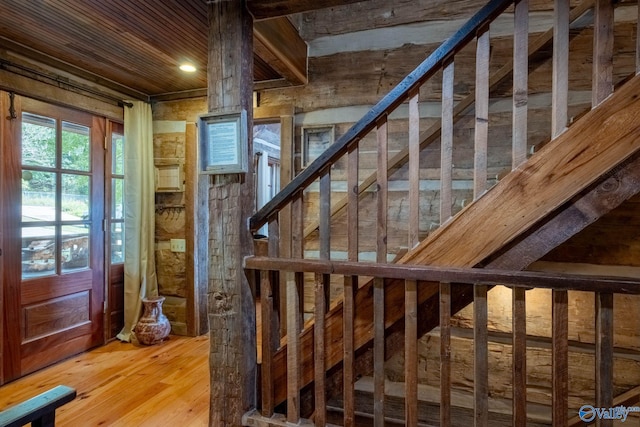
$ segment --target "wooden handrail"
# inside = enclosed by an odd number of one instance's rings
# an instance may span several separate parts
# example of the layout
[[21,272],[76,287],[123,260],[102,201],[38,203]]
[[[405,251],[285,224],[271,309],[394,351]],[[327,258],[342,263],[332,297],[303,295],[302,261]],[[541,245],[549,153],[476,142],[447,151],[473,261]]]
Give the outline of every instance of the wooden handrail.
[[55,412],[57,408],[75,399],[77,390],[63,385],[59,385],[45,392],[0,412],[0,427],[17,427],[32,423],[39,426],[46,427],[53,427],[55,424]]
[[347,276],[362,276],[388,279],[411,280],[431,282],[466,283],[477,285],[486,285],[503,284],[514,287],[588,291],[593,292],[607,292],[623,294],[640,294],[640,279],[603,276],[592,276],[526,271],[513,271],[482,268],[451,268],[416,265],[404,265],[364,262],[336,261],[284,258],[258,257],[245,257],[244,264],[245,269],[309,273],[332,274]]
[[250,218],[249,224],[251,231],[256,231],[263,225],[297,193],[305,188],[321,175],[322,171],[345,154],[353,143],[361,138],[374,128],[379,120],[405,101],[410,93],[420,87],[422,83],[438,71],[446,60],[454,55],[476,36],[477,31],[498,16],[511,4],[513,0],[493,0],[488,3],[453,35],[442,44],[372,108],[365,116],[357,122],[341,137],[289,183],[284,189]]

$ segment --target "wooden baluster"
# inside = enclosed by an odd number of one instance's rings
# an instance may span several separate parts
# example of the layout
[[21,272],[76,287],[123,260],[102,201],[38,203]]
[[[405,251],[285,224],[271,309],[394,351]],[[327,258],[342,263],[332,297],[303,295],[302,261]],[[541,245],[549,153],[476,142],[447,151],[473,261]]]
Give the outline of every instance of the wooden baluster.
[[568,292],[563,290],[553,290],[552,294],[552,403],[553,407],[552,412],[552,425],[565,426],[568,422]]
[[[343,343],[344,377],[343,381],[344,395],[344,427],[355,427],[355,396],[354,392],[355,374],[355,340],[354,336],[355,322],[355,296],[358,285],[357,276],[344,276],[343,329]],[[348,151],[348,172],[347,181],[348,195],[347,209],[348,261],[358,261],[358,178],[359,152],[357,143]]]
[[419,100],[419,90],[416,90],[411,96],[409,103],[409,223],[408,228],[409,232],[408,239],[408,246],[410,249],[416,246],[420,242],[419,231],[419,215],[420,193],[420,123]]
[[[284,296],[285,294],[284,275],[282,281],[280,273],[275,271],[271,273],[271,288],[270,290],[272,298],[271,312],[272,320],[272,339],[274,343],[274,351],[278,348],[280,341],[282,331],[286,329],[286,324],[283,312],[279,311],[282,306],[287,305]],[[280,215],[275,215],[268,223],[269,242],[268,253],[269,257],[279,257],[281,248],[280,219]]]
[[441,158],[441,174],[440,207],[440,224],[446,222],[452,215],[452,170],[453,166],[452,162],[453,150],[453,97],[454,75],[454,63],[452,59],[445,65],[443,72],[442,95]]
[[[286,281],[287,333],[287,422],[297,423],[300,418],[300,396],[302,360],[301,355],[300,335],[303,318],[304,286],[304,276],[299,273],[285,272]],[[291,208],[292,214],[291,220],[292,228],[292,258],[303,258],[302,223],[302,194],[298,193],[293,199]]]
[[613,92],[613,59],[614,27],[613,2],[610,0],[596,0],[594,10],[594,34],[592,86],[592,108],[594,108]]
[[[281,118],[281,145],[280,184],[281,188],[287,185],[294,178],[294,167],[293,160],[295,156],[293,144],[294,136],[294,120],[293,116],[285,116]],[[279,240],[279,256],[286,258],[291,258],[292,254],[292,204],[286,204],[281,210],[279,216],[280,227]],[[280,275],[278,294],[281,297],[277,299],[279,309],[280,327],[280,337],[286,336],[286,322],[285,322],[287,310],[286,303],[286,281],[284,275]]]
[[388,192],[388,171],[387,167],[388,159],[388,128],[387,117],[385,116],[378,122],[377,133],[377,140],[378,144],[377,155],[377,170],[378,168],[377,193],[377,250],[376,261],[380,263],[387,263],[387,222],[388,200],[387,194]]
[[440,284],[440,338],[441,342],[440,353],[440,427],[449,427],[451,424],[451,284],[444,282]]
[[638,13],[637,22],[636,43],[636,74],[640,74],[640,7],[637,8]]
[[417,383],[418,371],[417,346],[418,334],[417,327],[418,313],[417,282],[414,280],[406,280],[405,283],[405,425],[410,426],[416,426],[418,421],[418,390]]
[[[330,276],[326,274],[315,273],[315,306],[314,315],[315,319],[314,328],[314,353],[315,421],[316,425],[326,425],[326,386],[325,361],[326,357],[325,338],[325,315],[328,309],[329,297],[328,292],[330,288],[329,283]],[[331,184],[330,169],[327,169],[320,179],[319,226],[320,252],[320,260],[330,260],[330,212]]]
[[[291,233],[292,229],[291,214],[291,205],[287,204],[281,211],[279,214],[280,227],[279,240],[279,256],[286,258],[291,258],[292,254],[291,250],[292,246],[292,238]],[[283,319],[287,319],[286,286],[286,278],[284,274],[279,274],[278,291],[278,297],[275,302],[278,309],[279,318],[281,318],[279,336],[282,337],[286,336],[287,332],[287,322]]]
[[[320,253],[320,259],[325,260],[330,260],[331,244],[331,182],[330,167],[323,174],[320,179],[319,221]],[[330,286],[325,286],[325,314],[328,310],[330,303]],[[325,277],[325,283],[329,282],[329,276]]]
[[490,45],[490,39],[489,26],[487,25],[479,34],[477,38],[476,63],[476,100],[475,109],[476,113],[475,122],[474,153],[474,200],[481,196],[487,190],[487,158],[488,154],[487,150],[489,115],[489,79]]
[[[374,427],[384,427],[384,365],[385,355],[384,278],[379,277],[374,279],[373,297],[374,301]],[[387,197],[388,187],[387,173],[388,151],[388,135],[387,118],[386,116],[378,122],[377,131],[378,152],[377,157],[378,180],[377,193],[377,251],[376,259],[378,263],[387,263],[387,221],[388,201]]]
[[474,427],[488,427],[488,332],[487,289],[487,285],[475,285],[474,290],[474,391]]
[[314,366],[315,410],[315,424],[321,426],[326,424],[326,394],[325,367],[326,352],[325,347],[325,316],[326,310],[325,289],[327,274],[315,273],[315,311],[314,334]]
[[569,0],[555,0],[553,51],[552,101],[552,138],[556,137],[563,132],[567,125],[568,117],[568,66],[569,44],[569,26],[570,4]]
[[273,399],[274,395],[272,374],[273,356],[274,349],[273,344],[272,328],[273,310],[272,285],[270,272],[262,269],[260,273],[261,321],[262,341],[261,345],[262,359],[261,369],[262,411],[262,416],[269,417],[273,416],[274,403]]
[[516,168],[527,159],[527,121],[528,87],[528,0],[518,0],[515,5],[514,30],[514,59],[513,82],[513,129],[512,168]]
[[[613,407],[613,340],[614,333],[613,320],[613,294],[598,292],[595,299],[596,331],[595,343],[596,349],[595,365],[596,393],[596,407],[603,408],[609,408]],[[596,426],[601,427],[609,427],[613,426],[613,420],[597,419]]]
[[[301,191],[293,198],[291,205],[291,236],[292,240],[291,257],[294,258],[304,258],[303,212],[303,195]],[[298,284],[298,293],[299,301],[298,305],[300,322],[304,324],[304,295],[305,291],[304,286],[304,273],[296,273],[296,280]],[[287,303],[287,309],[290,310],[291,306]]]
[[512,332],[513,340],[512,359],[513,357],[512,374],[513,379],[512,386],[513,398],[512,402],[513,426],[519,426],[526,425],[527,414],[526,371],[526,309],[525,288],[514,287],[512,290]]
[[301,325],[299,312],[301,311],[299,307],[300,301],[298,293],[299,288],[296,273],[286,272],[286,302],[288,307],[287,314],[287,422],[296,423],[300,420],[300,405],[301,363],[300,330]]

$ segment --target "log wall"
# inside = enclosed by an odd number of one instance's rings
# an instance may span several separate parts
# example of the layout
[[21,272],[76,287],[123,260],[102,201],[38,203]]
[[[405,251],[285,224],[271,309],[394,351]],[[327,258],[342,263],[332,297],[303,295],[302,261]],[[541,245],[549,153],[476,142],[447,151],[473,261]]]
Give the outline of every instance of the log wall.
[[[293,104],[296,108],[296,140],[300,151],[301,127],[334,125],[337,139],[372,105],[436,47],[440,40],[422,42],[411,38],[411,25],[437,25],[425,22],[435,15],[461,19],[479,7],[471,2],[455,2],[455,12],[449,2],[395,2],[392,7],[385,1],[372,0],[366,3],[303,14],[297,21],[302,35],[310,44],[309,84],[303,87],[260,92],[261,105]],[[621,212],[601,221],[548,256],[550,261],[627,265],[637,265],[638,210],[629,206]],[[572,291],[569,295],[570,385],[570,409],[594,400],[594,296]],[[527,295],[527,331],[528,337],[527,372],[528,396],[533,401],[547,406],[551,400],[551,294],[545,291],[529,291]],[[511,399],[511,343],[506,334],[511,334],[511,292],[499,287],[489,292],[489,336],[490,395]],[[551,99],[552,73],[549,47],[530,59],[528,129],[528,153],[551,139]],[[637,335],[640,325],[637,319],[625,316],[639,302],[637,297],[615,297],[614,314],[616,356],[615,361],[614,396],[637,385],[640,379],[626,373],[638,372],[640,357]],[[512,120],[511,111],[511,80],[507,79],[490,93],[488,172],[489,185],[510,168]],[[591,69],[593,38],[592,28],[588,27],[580,32],[572,30],[569,61],[569,117],[571,122],[590,107]],[[472,179],[474,120],[469,114],[454,125],[454,214],[473,198]],[[439,172],[440,147],[438,141],[421,152],[420,239],[424,238],[439,222]],[[453,385],[457,390],[472,392],[473,336],[473,305],[453,318],[454,336],[452,343]],[[388,238],[389,260],[406,248],[408,219],[407,168],[403,167],[391,176],[388,218]],[[614,81],[620,81],[634,70],[636,8],[617,12],[630,20],[616,24],[614,49],[620,54],[614,63]],[[375,257],[375,192],[364,194],[359,207],[360,258]],[[438,387],[439,336],[434,331],[419,342],[421,374],[419,384]],[[454,99],[458,100],[475,90],[475,45],[457,54]],[[437,76],[420,90],[421,130],[440,119],[441,75]],[[389,117],[389,155],[407,146],[408,114]],[[346,258],[347,242],[346,211],[331,220],[332,258]],[[499,35],[491,40],[490,71],[495,71],[511,57],[513,47],[510,37]],[[360,151],[361,179],[376,168],[375,138],[372,134]],[[331,171],[334,201],[346,195],[346,165],[338,163]],[[308,226],[318,216],[319,197],[316,186],[305,193],[305,219]],[[386,365],[387,378],[392,381],[404,381],[403,365],[404,355],[397,354]],[[532,13],[541,20],[551,18],[551,2],[531,1]],[[308,236],[304,246],[308,255],[315,256],[320,249],[316,232]],[[406,34],[407,38],[378,49],[371,40],[382,40],[392,34]],[[305,310],[314,307],[311,290],[305,293]],[[332,286],[333,298],[341,292],[341,284],[337,282]],[[532,32],[540,31],[541,24],[531,23]],[[500,34],[503,29],[491,27],[491,34]],[[445,38],[448,28],[439,27]]]
[[[157,166],[177,165],[184,179],[182,191],[156,192],[156,259],[159,293],[165,297],[164,310],[172,325],[172,333],[182,335],[198,335],[207,331],[206,308],[206,282],[207,262],[200,259],[205,251],[199,244],[194,232],[195,227],[198,194],[197,153],[196,123],[199,115],[206,112],[206,99],[170,101],[153,104],[154,134],[154,161]],[[186,252],[175,252],[171,250],[171,239],[186,239]]]

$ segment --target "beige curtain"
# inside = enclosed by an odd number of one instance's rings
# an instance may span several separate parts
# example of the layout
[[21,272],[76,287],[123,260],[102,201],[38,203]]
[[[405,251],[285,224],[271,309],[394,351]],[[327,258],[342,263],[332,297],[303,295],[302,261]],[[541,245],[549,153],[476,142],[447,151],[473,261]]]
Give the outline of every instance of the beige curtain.
[[130,342],[133,329],[141,314],[143,297],[157,295],[158,291],[156,278],[154,245],[155,245],[155,198],[152,114],[150,105],[140,101],[133,101],[133,108],[124,107],[125,159],[125,252],[124,275],[124,328],[117,336],[119,340]]

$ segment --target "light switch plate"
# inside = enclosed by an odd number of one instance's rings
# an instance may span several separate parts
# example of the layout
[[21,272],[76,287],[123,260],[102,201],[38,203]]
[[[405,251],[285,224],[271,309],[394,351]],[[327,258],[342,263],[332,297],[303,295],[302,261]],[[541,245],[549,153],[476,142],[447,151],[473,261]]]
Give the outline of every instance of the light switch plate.
[[185,252],[186,250],[186,243],[185,239],[171,239],[170,242],[170,250],[173,252]]

